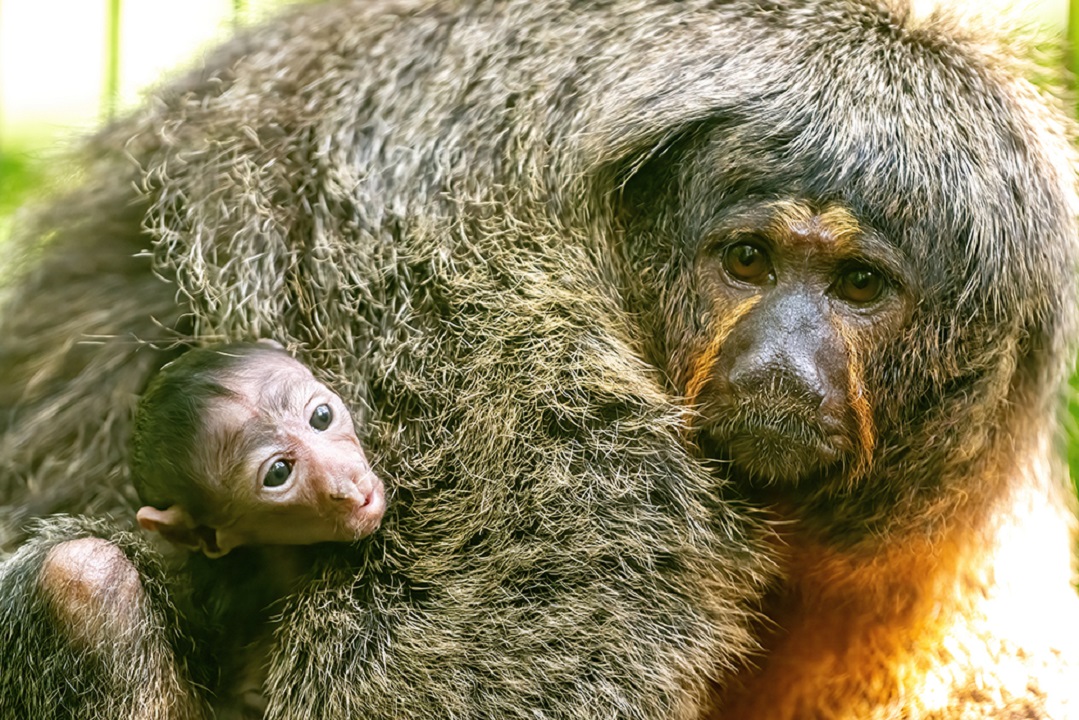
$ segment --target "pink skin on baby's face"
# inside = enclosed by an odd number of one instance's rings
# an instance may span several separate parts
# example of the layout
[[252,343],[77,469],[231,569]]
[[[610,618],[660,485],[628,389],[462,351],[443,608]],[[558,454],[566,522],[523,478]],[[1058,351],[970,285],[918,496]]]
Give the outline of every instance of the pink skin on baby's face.
[[316,379],[304,365],[283,353],[268,353],[257,357],[224,384],[236,395],[212,402],[205,429],[205,467],[217,467],[223,471],[208,482],[212,494],[223,500],[213,511],[219,553],[240,545],[293,544],[354,541],[377,530],[385,509],[384,485],[371,468],[355,432],[351,416],[341,399]]

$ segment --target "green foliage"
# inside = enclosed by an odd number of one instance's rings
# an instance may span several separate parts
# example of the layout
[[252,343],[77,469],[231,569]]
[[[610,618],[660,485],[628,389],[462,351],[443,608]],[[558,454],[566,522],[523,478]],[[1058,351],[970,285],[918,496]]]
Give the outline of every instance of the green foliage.
[[0,244],[8,236],[14,211],[38,188],[44,184],[44,174],[39,164],[28,153],[0,150]]
[[27,197],[33,190],[41,185],[44,179],[42,171],[29,155],[22,152],[0,150],[0,218],[7,218]]
[[1068,389],[1067,402],[1068,416],[1065,420],[1066,425],[1067,457],[1073,484],[1079,493],[1079,371],[1072,376]]

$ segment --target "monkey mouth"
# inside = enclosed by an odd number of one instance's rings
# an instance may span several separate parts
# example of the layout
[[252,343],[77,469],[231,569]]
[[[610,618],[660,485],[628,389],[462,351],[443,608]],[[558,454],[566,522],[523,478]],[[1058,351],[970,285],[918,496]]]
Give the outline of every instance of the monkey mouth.
[[768,483],[795,483],[808,477],[816,475],[841,462],[850,454],[851,446],[845,434],[827,424],[803,418],[786,416],[778,418],[741,418],[739,422],[729,422],[708,428],[701,441],[707,456],[728,462],[751,479]]

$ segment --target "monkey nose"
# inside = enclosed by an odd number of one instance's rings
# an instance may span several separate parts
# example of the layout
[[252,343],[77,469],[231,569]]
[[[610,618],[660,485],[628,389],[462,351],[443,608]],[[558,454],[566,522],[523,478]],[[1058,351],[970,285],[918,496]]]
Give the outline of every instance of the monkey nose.
[[369,501],[368,493],[354,486],[348,488],[339,486],[332,490],[328,495],[331,500],[339,502],[348,501],[353,501],[363,505]]
[[818,374],[803,367],[793,367],[791,363],[769,361],[756,364],[738,362],[732,369],[728,377],[730,385],[739,394],[748,397],[783,399],[789,402],[795,402],[805,411],[816,411],[822,408],[827,400],[827,391]]
[[350,476],[346,478],[338,478],[334,483],[328,495],[331,500],[338,502],[351,501],[363,506],[370,502],[373,490],[368,471],[356,476]]

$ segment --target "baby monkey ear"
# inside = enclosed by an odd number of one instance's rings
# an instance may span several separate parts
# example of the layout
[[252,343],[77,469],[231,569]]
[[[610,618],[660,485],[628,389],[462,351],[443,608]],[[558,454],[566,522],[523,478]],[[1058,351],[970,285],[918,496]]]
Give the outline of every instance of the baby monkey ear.
[[185,509],[177,505],[173,505],[163,510],[149,506],[142,506],[137,513],[137,520],[143,529],[158,533],[170,543],[195,552],[202,552],[209,557],[216,558],[226,554],[231,548],[222,549],[218,543],[216,530],[207,526],[198,524]]

